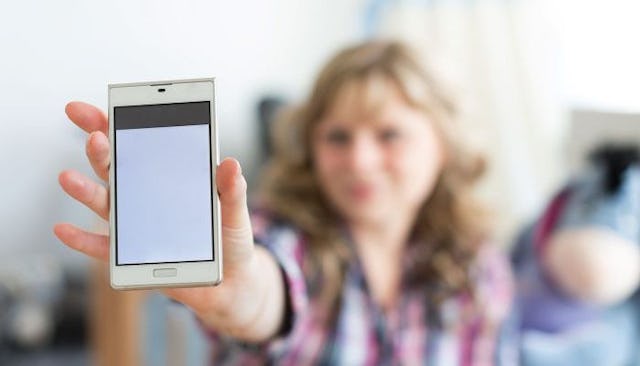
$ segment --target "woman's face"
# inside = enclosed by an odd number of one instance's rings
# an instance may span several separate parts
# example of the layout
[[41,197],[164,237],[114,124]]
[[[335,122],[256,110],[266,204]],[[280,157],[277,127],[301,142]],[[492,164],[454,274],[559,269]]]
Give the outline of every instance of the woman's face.
[[313,131],[312,142],[315,172],[323,190],[333,205],[349,222],[363,224],[380,224],[398,218],[405,219],[415,217],[417,211],[430,194],[440,174],[444,158],[442,144],[434,126],[426,114],[408,104],[394,83],[387,81],[375,88],[375,83],[352,82],[343,86],[332,105]]

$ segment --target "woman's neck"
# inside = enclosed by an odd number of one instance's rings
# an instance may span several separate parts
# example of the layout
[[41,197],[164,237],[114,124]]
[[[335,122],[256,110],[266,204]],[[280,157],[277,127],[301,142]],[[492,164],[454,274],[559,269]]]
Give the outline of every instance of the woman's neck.
[[365,250],[374,249],[379,252],[392,253],[401,253],[407,243],[414,221],[404,218],[395,217],[391,219],[382,220],[375,222],[371,221],[367,222],[353,222],[349,224],[349,229],[357,247],[366,246]]
[[377,223],[353,223],[349,225],[353,238],[354,244],[362,265],[365,278],[372,296],[379,306],[386,311],[394,307],[400,295],[400,288],[402,268],[402,257],[406,243],[409,237],[413,222],[406,220],[387,220]]

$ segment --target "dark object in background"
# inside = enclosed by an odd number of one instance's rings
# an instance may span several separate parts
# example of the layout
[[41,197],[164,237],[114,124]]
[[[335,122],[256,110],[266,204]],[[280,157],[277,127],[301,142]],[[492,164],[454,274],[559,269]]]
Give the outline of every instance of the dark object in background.
[[271,129],[280,111],[286,104],[285,99],[277,96],[267,95],[259,100],[257,108],[258,116],[260,138],[261,150],[261,164],[265,162],[270,157],[272,152],[271,139]]
[[69,273],[65,273],[64,289],[61,297],[58,302],[54,305],[54,332],[53,345],[67,345],[86,346],[88,337],[88,297],[89,299],[87,278]]
[[640,149],[634,145],[624,145],[608,143],[602,145],[594,150],[589,156],[589,160],[594,163],[604,165],[606,181],[605,185],[607,193],[612,193],[617,191],[622,181],[622,176],[624,172],[631,164],[640,163]]
[[70,271],[56,266],[50,266],[50,277],[33,280],[40,275],[25,279],[30,271],[12,273],[12,275],[0,278],[0,365],[84,365],[89,363],[87,320],[88,302],[88,288],[85,270]]

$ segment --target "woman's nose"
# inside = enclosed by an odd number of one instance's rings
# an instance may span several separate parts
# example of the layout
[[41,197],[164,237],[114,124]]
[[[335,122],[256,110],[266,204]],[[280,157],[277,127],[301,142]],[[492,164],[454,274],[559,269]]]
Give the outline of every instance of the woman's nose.
[[363,135],[354,137],[347,153],[347,157],[350,169],[355,172],[366,172],[372,169],[378,168],[382,160],[382,150],[375,139],[371,136]]

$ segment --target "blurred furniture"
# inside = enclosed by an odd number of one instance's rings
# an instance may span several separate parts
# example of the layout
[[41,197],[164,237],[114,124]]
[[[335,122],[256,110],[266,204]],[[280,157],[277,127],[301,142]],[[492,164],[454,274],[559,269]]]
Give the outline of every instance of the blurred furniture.
[[93,267],[91,275],[91,324],[92,344],[96,365],[100,366],[115,365],[142,365],[141,342],[141,305],[148,294],[143,291],[132,291],[126,292],[113,290],[109,284],[109,269],[107,264],[96,263]]
[[568,160],[566,163],[571,173],[576,173],[585,167],[589,153],[597,146],[603,143],[611,143],[640,146],[640,114],[627,113],[603,111],[583,109],[576,109],[571,112],[571,121],[565,145]]
[[28,252],[12,256],[0,266],[0,365],[14,366],[25,365],[71,366],[88,364],[90,358],[87,339],[87,282],[86,269],[63,265],[58,258],[46,252]]
[[170,365],[200,366],[208,364],[209,347],[208,340],[198,325],[194,315],[185,307],[152,290],[118,291],[112,289],[109,284],[108,268],[106,264],[96,263],[92,272],[92,304],[91,308],[92,338],[92,346],[95,364],[99,366],[126,366],[151,365],[155,366]]

